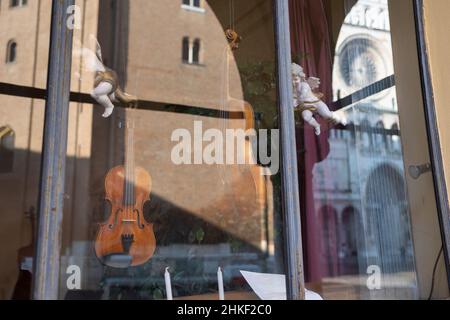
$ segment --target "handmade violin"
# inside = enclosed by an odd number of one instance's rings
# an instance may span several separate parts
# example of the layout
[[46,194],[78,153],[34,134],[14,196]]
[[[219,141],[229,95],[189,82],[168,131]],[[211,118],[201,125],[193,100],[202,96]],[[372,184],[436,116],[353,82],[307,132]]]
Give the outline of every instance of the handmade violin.
[[134,124],[127,122],[125,165],[116,167],[109,171],[105,180],[106,201],[110,204],[111,209],[109,219],[100,225],[95,243],[95,254],[104,265],[116,268],[126,268],[141,265],[148,261],[153,256],[156,246],[156,241],[153,229],[153,225],[145,220],[143,210],[144,204],[150,200],[152,181],[150,174],[143,168],[135,166],[134,155]]

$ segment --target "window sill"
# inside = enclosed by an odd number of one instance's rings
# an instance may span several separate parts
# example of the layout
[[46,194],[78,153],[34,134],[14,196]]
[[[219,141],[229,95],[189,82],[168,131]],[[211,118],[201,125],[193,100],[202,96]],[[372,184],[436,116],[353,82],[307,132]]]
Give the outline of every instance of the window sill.
[[181,8],[186,10],[189,11],[200,13],[205,13],[206,10],[203,8],[192,6],[183,4],[182,3]]
[[203,68],[207,66],[204,64],[198,63],[194,63],[184,62],[183,60],[182,64],[183,66],[194,67],[201,67]]
[[16,6],[9,6],[8,9],[11,10],[15,10],[27,7],[27,5],[18,5]]

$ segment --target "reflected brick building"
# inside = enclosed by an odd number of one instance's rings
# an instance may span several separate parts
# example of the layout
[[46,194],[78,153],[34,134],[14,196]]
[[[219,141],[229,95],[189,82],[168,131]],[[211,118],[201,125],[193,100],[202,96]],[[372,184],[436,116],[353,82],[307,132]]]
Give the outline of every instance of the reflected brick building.
[[[237,6],[243,17],[236,22],[247,38],[235,55],[230,54],[224,32],[228,25],[228,7],[224,1],[200,1],[200,7],[188,6],[177,0],[89,1],[76,0],[77,10],[73,12],[81,21],[75,30],[75,45],[88,46],[91,35],[99,39],[105,64],[118,72],[122,88],[145,102],[145,108],[138,111],[118,109],[109,120],[101,119],[102,107],[75,101],[71,102],[70,109],[62,256],[62,274],[68,264],[78,264],[89,273],[84,279],[83,287],[97,287],[104,270],[91,251],[98,223],[105,218],[104,178],[109,169],[124,162],[124,124],[131,119],[136,125],[135,147],[137,164],[149,171],[153,180],[152,200],[147,210],[149,219],[154,221],[159,249],[152,262],[150,274],[159,274],[168,263],[176,263],[166,256],[173,256],[172,246],[179,247],[177,253],[182,260],[190,254],[180,245],[189,244],[200,258],[217,246],[221,252],[215,259],[230,263],[235,252],[250,252],[249,259],[232,260],[238,264],[251,264],[260,271],[259,255],[274,251],[272,228],[273,220],[273,191],[271,179],[260,174],[264,168],[245,166],[175,166],[170,159],[172,147],[171,134],[175,129],[184,128],[192,130],[194,121],[202,121],[204,129],[244,128],[249,119],[231,119],[226,116],[213,117],[202,114],[202,109],[216,110],[218,114],[230,111],[243,112],[245,94],[238,67],[250,61],[274,61],[273,24],[267,16],[272,10],[270,2],[247,1]],[[19,269],[16,262],[17,250],[31,242],[31,225],[24,212],[37,205],[45,101],[0,96],[0,127],[8,125],[15,132],[14,172],[0,175],[0,215],[3,222],[0,235],[10,240],[0,245],[6,262],[0,271],[0,298],[9,298]],[[38,0],[13,9],[3,0],[0,12],[0,82],[40,88],[46,88],[51,0]],[[89,93],[93,86],[93,76],[83,71],[83,60],[73,57],[71,92]],[[14,61],[6,63],[9,47],[12,40],[16,44]],[[269,44],[261,48],[257,46],[262,40]],[[214,268],[208,267],[204,272],[212,272]]]

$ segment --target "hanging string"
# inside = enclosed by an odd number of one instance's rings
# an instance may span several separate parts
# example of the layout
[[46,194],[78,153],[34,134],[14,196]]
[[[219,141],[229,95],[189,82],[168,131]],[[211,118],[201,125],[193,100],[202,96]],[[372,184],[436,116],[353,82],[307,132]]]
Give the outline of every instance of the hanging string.
[[[227,40],[227,43],[224,49],[222,59],[223,57],[223,68],[221,76],[221,95],[220,99],[221,103],[220,111],[221,121],[221,128],[223,133],[225,134],[227,128],[228,120],[227,116],[227,112],[229,108],[230,94],[230,79],[229,75],[230,69],[229,64],[230,66],[230,46]],[[235,26],[235,7],[234,0],[229,0],[229,28],[234,30]],[[219,172],[221,181],[224,186],[226,184],[226,157],[225,161],[224,165],[220,166]],[[226,146],[224,152],[225,158],[226,156]]]
[[[220,98],[220,126],[223,134],[225,134],[227,126],[226,112],[228,109],[228,105],[230,96],[229,91],[229,79],[228,75],[229,69],[229,46],[227,42],[222,56],[223,62],[223,69],[221,73],[221,84],[220,89],[221,87]],[[226,171],[226,157],[224,165],[218,165],[219,171],[220,179],[223,185],[227,184],[225,181]],[[224,146],[225,150],[223,150],[223,155],[226,156],[226,146]]]
[[229,20],[229,25],[231,29],[235,30],[235,7],[234,0],[230,0],[229,3],[229,16],[230,22]]

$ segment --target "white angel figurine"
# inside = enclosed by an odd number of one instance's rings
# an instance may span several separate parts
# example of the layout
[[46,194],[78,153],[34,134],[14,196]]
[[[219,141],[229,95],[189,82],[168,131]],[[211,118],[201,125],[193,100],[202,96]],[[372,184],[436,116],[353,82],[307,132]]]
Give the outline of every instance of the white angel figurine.
[[320,85],[320,79],[312,77],[307,79],[303,69],[300,65],[293,63],[292,66],[292,71],[294,95],[294,108],[295,108],[301,111],[303,119],[314,128],[317,136],[321,135],[321,126],[314,117],[316,113],[325,119],[333,123],[341,123],[346,126],[345,120],[341,119],[335,112],[331,112],[326,104],[321,100],[324,94],[314,93],[314,90],[318,89]]
[[[101,48],[96,38],[92,35],[89,38],[91,47],[95,47],[95,52],[88,48],[82,47],[80,42],[76,40],[73,52],[74,56],[82,58],[82,62],[83,70],[95,74],[94,88],[91,94],[92,98],[105,108],[103,115],[104,118],[108,118],[112,114],[115,107],[113,103],[118,103],[125,106],[129,106],[137,103],[137,98],[126,93],[120,88],[117,74],[114,70],[107,68],[103,63]],[[81,75],[77,74],[77,75],[81,80]]]

